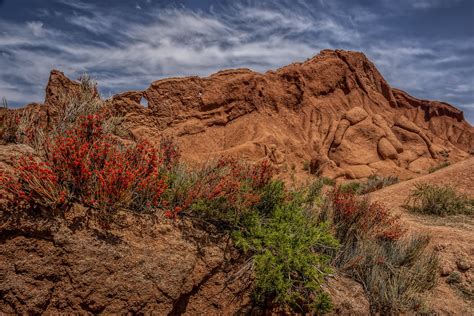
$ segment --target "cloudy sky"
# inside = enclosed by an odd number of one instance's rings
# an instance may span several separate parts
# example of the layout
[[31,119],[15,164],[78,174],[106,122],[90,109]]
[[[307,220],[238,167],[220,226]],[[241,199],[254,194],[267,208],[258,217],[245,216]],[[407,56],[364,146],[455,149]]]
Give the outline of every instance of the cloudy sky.
[[246,1],[188,0],[104,0],[100,1],[52,0],[0,0],[0,97],[5,96],[13,107],[43,100],[45,87],[51,68],[60,69],[73,79],[84,73],[89,73],[98,81],[104,97],[126,90],[146,88],[151,82],[163,77],[193,75],[208,75],[223,68],[247,67],[261,72],[311,57],[327,47],[363,51],[376,65],[392,86],[400,88],[419,98],[436,99],[448,102],[463,109],[470,122],[474,123],[474,0],[355,0],[351,1],[325,0],[314,1],[294,0],[269,1],[265,0]]

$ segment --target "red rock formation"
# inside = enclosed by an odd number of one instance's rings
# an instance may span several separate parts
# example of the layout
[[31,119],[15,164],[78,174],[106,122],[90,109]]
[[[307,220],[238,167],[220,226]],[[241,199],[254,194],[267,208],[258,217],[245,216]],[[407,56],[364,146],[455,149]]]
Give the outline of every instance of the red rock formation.
[[[302,167],[305,162],[311,161],[312,170],[331,177],[364,178],[373,173],[398,175],[403,178],[411,177],[446,159],[456,161],[467,157],[474,144],[474,129],[464,119],[461,111],[443,102],[419,100],[397,89],[392,89],[375,67],[362,53],[337,50],[326,50],[303,63],[296,63],[263,74],[244,69],[222,71],[205,78],[194,77],[172,78],[155,81],[144,91],[126,92],[113,97],[106,102],[120,115],[136,137],[144,137],[157,141],[164,135],[177,136],[185,158],[191,161],[205,161],[211,157],[222,155],[232,155],[251,160],[269,158],[284,174],[292,165],[297,174],[304,174]],[[53,71],[46,92],[44,111],[48,120],[53,116],[61,95],[77,89],[77,83],[66,78],[61,72]],[[142,97],[148,102],[148,107],[141,106]]]
[[[153,82],[146,91],[122,94],[109,101],[110,105],[119,109],[125,116],[136,135],[153,139],[170,134],[177,136],[187,159],[201,162],[212,156],[224,154],[236,155],[245,159],[256,160],[268,157],[283,170],[288,166],[295,165],[298,173],[305,161],[312,161],[313,170],[319,169],[323,174],[334,177],[363,178],[373,173],[393,174],[408,178],[421,169],[427,169],[445,159],[456,161],[465,158],[474,144],[474,130],[464,119],[461,111],[445,103],[419,100],[399,90],[391,88],[371,62],[361,53],[336,50],[326,50],[303,63],[297,63],[263,74],[244,69],[221,71],[207,78],[191,77],[166,79]],[[141,96],[148,101],[148,109],[140,106]]]

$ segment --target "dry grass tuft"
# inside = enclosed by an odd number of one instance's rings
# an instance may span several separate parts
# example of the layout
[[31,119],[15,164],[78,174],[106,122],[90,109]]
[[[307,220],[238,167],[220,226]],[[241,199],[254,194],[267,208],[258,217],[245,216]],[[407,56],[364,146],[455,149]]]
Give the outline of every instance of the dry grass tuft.
[[423,293],[435,286],[438,266],[438,260],[435,253],[427,250],[430,237],[418,235],[407,236],[397,217],[392,216],[380,203],[371,203],[365,198],[359,197],[351,192],[345,193],[338,190],[333,192],[329,205],[324,206],[321,216],[332,221],[338,238],[341,245],[339,250],[334,255],[334,264],[343,272],[362,284],[368,296],[373,313],[398,313],[422,308],[421,298]]
[[444,216],[460,214],[465,214],[470,215],[474,214],[474,200],[467,198],[467,196],[457,193],[455,189],[449,186],[441,185],[421,184],[417,184],[406,201],[404,207],[409,210],[416,213],[440,216]]

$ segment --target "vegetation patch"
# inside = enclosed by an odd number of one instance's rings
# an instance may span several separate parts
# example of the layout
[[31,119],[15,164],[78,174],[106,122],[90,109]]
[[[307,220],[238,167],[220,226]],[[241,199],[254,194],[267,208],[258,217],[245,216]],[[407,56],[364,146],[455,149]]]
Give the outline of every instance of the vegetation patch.
[[328,224],[320,220],[312,210],[313,206],[322,204],[322,181],[318,180],[306,188],[296,191],[288,191],[282,181],[272,180],[272,170],[267,161],[254,165],[248,165],[233,159],[221,159],[194,172],[184,171],[180,165],[171,172],[169,185],[170,205],[179,205],[170,208],[179,208],[179,213],[167,213],[168,217],[190,216],[213,223],[231,234],[235,244],[250,260],[246,268],[252,271],[255,277],[254,290],[255,303],[264,307],[289,306],[296,312],[328,312],[331,307],[330,297],[321,289],[325,276],[332,271],[330,264],[331,258],[328,249],[337,250],[338,243],[332,234]]
[[410,310],[419,310],[422,306],[421,298],[423,293],[435,286],[438,266],[438,260],[435,253],[426,249],[430,239],[426,236],[417,235],[407,236],[397,217],[392,216],[380,203],[370,203],[367,199],[356,196],[353,192],[345,193],[337,189],[333,193],[329,204],[323,210],[321,216],[332,221],[341,244],[338,252],[334,254],[334,265],[362,284],[369,298],[373,313],[398,313]]
[[470,215],[474,214],[474,200],[468,198],[464,195],[460,194],[452,187],[443,185],[421,184],[417,184],[411,192],[409,197],[405,203],[404,207],[409,210],[416,213],[431,215],[442,216],[461,214],[465,214]]
[[[334,181],[327,178],[318,179],[306,187],[293,190],[286,188],[283,182],[274,179],[274,169],[266,159],[252,165],[226,156],[198,168],[190,168],[180,161],[179,149],[172,138],[164,138],[156,145],[143,141],[131,141],[119,136],[128,134],[119,128],[120,122],[99,99],[93,82],[86,77],[82,81],[77,94],[63,98],[64,108],[58,113],[58,125],[52,129],[41,129],[32,117],[14,116],[18,122],[30,122],[10,131],[8,138],[27,143],[34,147],[38,155],[24,157],[18,160],[13,173],[0,172],[0,211],[11,215],[26,214],[30,216],[62,217],[75,202],[88,207],[88,215],[98,218],[105,229],[114,221],[118,210],[153,214],[162,220],[171,221],[186,217],[209,224],[232,237],[235,245],[249,261],[245,268],[253,273],[253,293],[256,304],[270,308],[279,307],[285,310],[289,307],[296,313],[324,313],[331,309],[331,300],[323,289],[324,278],[337,268],[362,284],[369,297],[373,313],[396,313],[420,308],[420,296],[435,285],[438,265],[436,256],[426,250],[429,239],[425,236],[408,236],[398,220],[381,203],[370,203],[366,198],[355,195],[372,191],[397,182],[396,178],[370,177],[366,183],[352,182],[334,189],[328,194],[323,193],[323,185],[334,185]],[[430,187],[424,187],[412,195],[412,205],[424,210],[441,203],[440,209],[458,210],[462,207],[473,207],[464,198],[443,189],[442,194]]]
[[439,170],[444,168],[450,165],[451,163],[449,161],[445,161],[440,164],[436,166],[429,168],[428,171],[430,173],[432,173]]
[[[297,192],[289,192],[282,182],[273,180],[274,170],[267,160],[252,165],[224,157],[199,168],[190,168],[179,161],[179,150],[171,138],[164,138],[158,146],[139,140],[133,143],[117,136],[116,120],[96,96],[94,85],[86,77],[81,84],[79,94],[68,97],[58,117],[58,125],[52,130],[43,129],[33,123],[27,131],[23,127],[14,131],[15,141],[28,143],[36,149],[37,155],[20,158],[16,163],[14,173],[0,173],[1,212],[11,216],[24,215],[47,218],[62,217],[75,202],[88,207],[88,216],[98,219],[105,229],[119,219],[116,215],[118,210],[155,214],[164,220],[174,220],[184,216],[211,224],[233,237],[236,245],[250,260],[249,268],[254,274],[254,295],[256,303],[268,307],[290,307],[296,312],[325,312],[331,308],[330,297],[321,289],[325,276],[331,272],[329,249],[336,250],[338,243],[327,225],[312,213],[311,208],[322,203],[322,181],[317,181],[309,187]],[[34,128],[42,132],[35,133]],[[25,119],[18,115],[20,121]]]
[[327,177],[322,177],[321,179],[324,185],[333,186],[335,186],[336,183],[334,179]]
[[347,182],[340,185],[339,190],[344,193],[349,193],[358,194],[359,191],[361,187],[361,183],[356,181],[350,181],[352,182]]
[[360,186],[358,193],[361,194],[365,194],[376,191],[388,186],[398,183],[399,181],[398,177],[392,176],[385,177],[377,175],[372,175],[368,177],[367,181]]
[[399,181],[398,177],[391,176],[385,177],[377,175],[372,175],[368,177],[367,181],[363,182],[359,182],[355,181],[345,183],[340,186],[340,191],[344,193],[365,194],[376,191],[388,186],[398,183]]

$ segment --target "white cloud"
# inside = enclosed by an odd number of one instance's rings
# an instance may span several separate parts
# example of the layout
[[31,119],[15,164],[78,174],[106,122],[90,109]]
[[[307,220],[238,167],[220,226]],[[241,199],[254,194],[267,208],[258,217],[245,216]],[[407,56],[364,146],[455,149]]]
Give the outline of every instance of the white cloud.
[[[0,60],[0,68],[4,69],[0,77],[0,95],[6,95],[8,99],[20,101],[22,92],[24,102],[42,100],[37,97],[43,93],[32,94],[33,87],[38,90],[45,84],[50,70],[56,68],[64,71],[73,78],[86,71],[95,74],[102,89],[117,91],[139,85],[144,88],[152,81],[164,76],[189,75],[206,75],[223,68],[247,66],[259,71],[263,71],[312,56],[324,47],[320,43],[314,44],[291,38],[289,35],[302,35],[314,26],[309,17],[302,16],[296,23],[296,14],[287,9],[279,10],[270,9],[244,10],[236,7],[233,12],[226,15],[215,15],[176,9],[144,12],[144,20],[134,21],[115,27],[122,18],[121,13],[112,11],[106,16],[96,9],[91,13],[75,14],[63,17],[70,24],[95,34],[104,34],[116,40],[114,44],[89,41],[81,44],[64,31],[47,29],[42,22],[30,22],[24,27],[12,23],[4,24],[6,32],[0,35],[0,50],[6,49],[9,58]],[[6,88],[5,83],[13,77],[8,75],[13,75],[23,84],[16,89]],[[80,2],[69,5],[77,9],[85,10],[88,6]],[[25,87],[25,82],[31,88],[29,92],[17,90]],[[41,35],[41,40],[36,38]]]
[[[450,63],[460,63],[469,64],[465,57],[455,54],[458,49],[474,49],[474,44],[447,40],[436,42],[421,42],[413,40],[385,39],[380,36],[380,29],[373,29],[369,36],[358,27],[360,23],[369,23],[382,18],[378,13],[360,7],[353,11],[341,10],[340,5],[333,1],[323,3],[326,10],[316,11],[303,2],[298,1],[299,6],[277,5],[262,1],[250,7],[235,3],[224,11],[212,10],[207,13],[182,9],[156,9],[146,0],[137,4],[144,9],[134,14],[111,9],[103,10],[89,3],[60,0],[73,10],[63,11],[57,17],[75,28],[73,34],[62,29],[52,29],[47,20],[33,21],[23,24],[0,21],[0,96],[4,95],[10,100],[24,103],[42,100],[44,87],[51,69],[56,68],[75,78],[84,72],[91,73],[106,93],[147,87],[152,81],[166,76],[206,75],[224,68],[247,67],[259,71],[264,71],[309,58],[325,48],[340,48],[362,50],[373,60],[392,85],[418,93],[420,97],[429,97],[456,101],[460,95],[472,94],[472,84],[466,83],[464,76],[442,65]],[[377,39],[369,38],[378,34]]]
[[30,21],[32,22],[27,22],[27,26],[29,30],[33,33],[33,35],[38,37],[44,35],[43,22],[39,21]]
[[443,8],[451,7],[459,3],[461,1],[459,0],[412,0],[411,3],[412,7],[418,9],[428,9],[444,7]]

